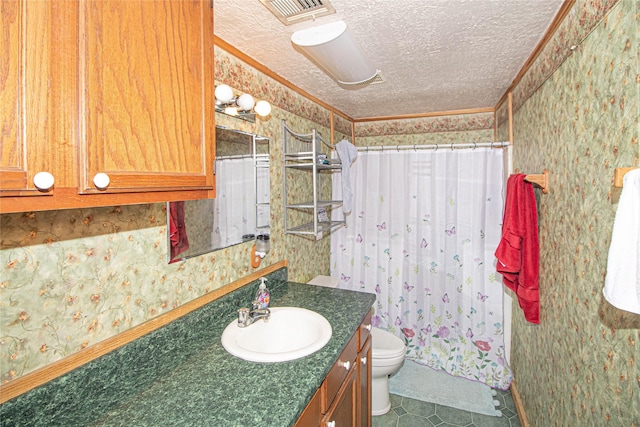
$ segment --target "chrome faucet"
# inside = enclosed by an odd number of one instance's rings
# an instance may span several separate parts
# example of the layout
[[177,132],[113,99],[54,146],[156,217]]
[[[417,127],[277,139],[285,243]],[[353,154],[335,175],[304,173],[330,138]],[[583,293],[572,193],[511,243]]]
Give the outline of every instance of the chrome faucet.
[[242,328],[246,327],[252,324],[258,320],[263,318],[266,323],[270,318],[271,311],[267,308],[258,309],[258,302],[254,300],[253,304],[253,308],[251,310],[245,307],[238,309],[238,326]]

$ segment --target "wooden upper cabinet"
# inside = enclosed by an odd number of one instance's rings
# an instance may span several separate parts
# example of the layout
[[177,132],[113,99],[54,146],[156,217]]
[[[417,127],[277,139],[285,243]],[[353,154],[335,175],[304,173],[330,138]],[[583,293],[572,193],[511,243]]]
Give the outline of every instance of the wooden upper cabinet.
[[[173,1],[149,0],[86,0],[79,3],[79,51],[78,55],[79,117],[79,193],[157,191],[213,188],[214,119],[213,44],[213,11],[208,0]],[[106,174],[110,180],[106,189],[98,189],[93,181],[96,174]]]
[[18,1],[12,0],[0,2],[1,23],[0,30],[0,101],[0,195],[50,195],[53,191],[40,192],[33,183],[34,176],[39,172],[46,172],[55,178],[54,163],[58,160],[51,146],[53,125],[49,107],[50,95],[58,89],[50,85],[49,79],[51,59],[58,53],[52,50],[52,36],[48,22],[51,16],[51,9],[46,2]]
[[[213,62],[213,11],[210,0],[75,0],[63,1],[1,0],[0,5],[0,38],[0,213],[198,199],[214,196],[213,154],[215,150],[215,134]],[[39,172],[49,173],[55,182],[51,190],[38,189],[33,181]],[[100,173],[110,178],[105,189],[96,189],[93,178]]]

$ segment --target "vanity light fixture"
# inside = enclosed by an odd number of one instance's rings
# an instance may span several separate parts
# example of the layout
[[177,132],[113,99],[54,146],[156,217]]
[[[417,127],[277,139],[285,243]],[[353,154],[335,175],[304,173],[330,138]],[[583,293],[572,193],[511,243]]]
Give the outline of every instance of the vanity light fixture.
[[225,84],[220,84],[215,89],[215,110],[232,116],[236,116],[251,121],[255,121],[255,114],[265,118],[271,113],[271,106],[268,101],[261,100],[256,103],[254,97],[248,93],[244,93],[238,96],[235,95],[231,87]]
[[333,79],[342,87],[348,89],[356,89],[364,87],[378,79],[379,70],[371,65],[347,27],[343,20],[301,30],[294,32],[291,38],[294,48],[302,53]]

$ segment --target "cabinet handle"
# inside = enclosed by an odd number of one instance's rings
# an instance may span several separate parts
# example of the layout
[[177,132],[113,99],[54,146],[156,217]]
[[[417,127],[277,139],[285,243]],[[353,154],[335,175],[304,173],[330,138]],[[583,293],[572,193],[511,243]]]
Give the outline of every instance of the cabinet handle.
[[98,173],[93,177],[93,182],[96,188],[100,190],[104,190],[108,187],[110,183],[110,179],[108,175],[104,173]]
[[360,360],[363,365],[366,365],[367,363],[367,357],[365,356],[360,359]]
[[327,427],[334,427],[336,426],[336,422],[334,421],[330,421],[328,422],[327,423]]
[[369,331],[370,333],[372,326],[373,325],[369,324],[364,327],[367,331]]
[[38,190],[45,191],[49,191],[53,187],[55,179],[51,173],[42,171],[44,172],[39,172],[33,176],[33,182],[35,186]]
[[350,361],[342,362],[340,360],[339,364],[347,370],[349,370],[351,366],[351,365]]

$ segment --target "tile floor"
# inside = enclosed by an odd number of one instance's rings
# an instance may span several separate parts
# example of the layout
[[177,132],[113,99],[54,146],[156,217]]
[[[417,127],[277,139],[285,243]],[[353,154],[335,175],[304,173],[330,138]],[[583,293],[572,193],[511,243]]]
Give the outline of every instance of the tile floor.
[[381,416],[373,416],[372,427],[429,427],[433,426],[446,427],[522,427],[510,392],[497,390],[497,395],[493,398],[501,402],[498,408],[503,412],[503,417],[497,417],[474,413],[436,404],[416,400],[391,394],[391,402],[392,408],[390,412]]

